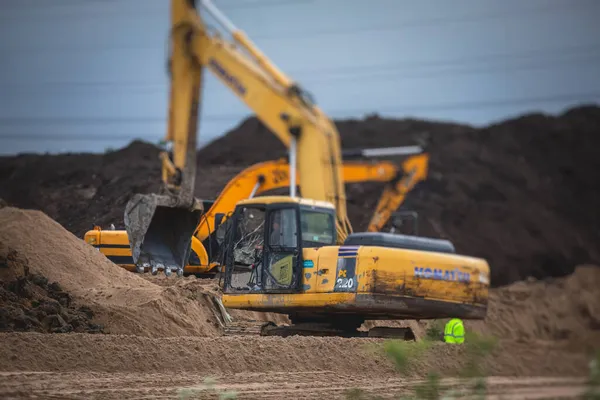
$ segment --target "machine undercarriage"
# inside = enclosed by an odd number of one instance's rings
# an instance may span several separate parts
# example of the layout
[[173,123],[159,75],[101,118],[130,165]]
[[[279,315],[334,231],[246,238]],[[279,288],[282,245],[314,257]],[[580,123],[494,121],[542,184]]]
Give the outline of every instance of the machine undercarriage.
[[278,336],[285,337],[297,335],[302,336],[329,336],[346,337],[395,338],[412,341],[416,340],[414,333],[410,327],[375,327],[365,331],[354,328],[345,328],[326,323],[301,323],[288,326],[282,325],[278,326],[271,322],[261,325],[260,336]]
[[287,325],[278,325],[271,321],[267,322],[253,321],[255,322],[233,322],[225,325],[224,332],[226,336],[238,336],[242,335],[263,336],[274,336],[285,337],[296,336],[331,337],[331,336],[349,338],[392,338],[410,341],[416,341],[415,335],[410,327],[375,327],[368,330],[363,330],[355,328],[337,326],[323,322],[305,322],[297,324]]

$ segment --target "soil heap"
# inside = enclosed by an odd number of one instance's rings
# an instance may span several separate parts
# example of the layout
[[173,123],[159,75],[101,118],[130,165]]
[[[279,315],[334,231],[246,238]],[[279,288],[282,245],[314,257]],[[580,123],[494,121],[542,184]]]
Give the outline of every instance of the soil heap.
[[30,272],[27,259],[23,257],[14,250],[0,243],[0,331],[8,332],[13,331],[32,331],[50,333],[82,332],[89,333],[103,333],[103,327],[93,323],[93,311],[87,307],[75,307],[69,294],[63,291],[59,284],[55,282],[50,282],[44,276]]
[[[94,322],[103,326],[108,334],[134,334],[138,336],[216,336],[220,334],[220,320],[217,308],[213,301],[214,295],[200,287],[186,288],[191,280],[179,280],[174,287],[163,287],[150,282],[117,266],[96,250],[69,232],[42,212],[5,207],[0,209],[0,244],[4,261],[1,278],[4,287],[10,289],[0,292],[2,301],[0,318],[8,319],[2,324],[17,330],[21,330],[12,317],[20,309],[27,315],[16,322],[29,321],[34,327],[37,321],[26,318],[38,313],[31,308],[42,308],[47,311],[38,315],[43,321],[48,314],[51,320],[65,331],[71,330],[65,325],[73,324],[73,319],[81,319],[79,314],[69,317],[71,310],[76,309],[93,316]],[[16,280],[20,286],[11,291]],[[67,307],[67,318],[62,313]],[[48,285],[46,279],[54,283]],[[60,315],[64,321],[57,320]]]
[[561,278],[548,278],[540,280],[531,279],[491,290],[487,317],[485,321],[468,321],[467,327],[504,339],[516,340],[527,343],[561,341],[565,341],[588,348],[598,348],[600,341],[600,273],[599,266],[589,265],[582,265],[575,268],[574,274]]
[[[560,278],[546,278],[542,280],[530,279],[490,290],[487,317],[482,321],[465,320],[466,330],[472,330],[504,340],[512,340],[524,343],[565,342],[588,351],[600,346],[600,267],[593,265],[579,265],[571,275]],[[363,327],[383,326],[410,327],[418,339],[425,337],[428,330],[434,326],[443,333],[443,324],[448,320],[423,320],[421,321],[368,321]]]
[[[361,120],[336,121],[345,148],[380,147],[413,144],[423,144],[431,155],[429,179],[409,194],[403,208],[419,211],[420,235],[452,239],[459,252],[486,258],[492,267],[492,285],[499,286],[529,277],[563,276],[572,272],[575,265],[600,262],[600,233],[596,228],[600,223],[600,214],[596,206],[600,200],[600,160],[595,151],[600,145],[600,107],[581,106],[556,117],[539,114],[527,115],[479,129],[464,125],[371,117]],[[135,192],[149,192],[158,189],[160,176],[157,147],[140,142],[134,142],[126,148],[102,155],[24,155],[0,158],[0,196],[13,206],[41,209],[80,238],[94,224],[105,226],[111,223],[122,229],[123,209],[128,199]],[[273,159],[285,154],[284,148],[257,119],[251,118],[226,135],[199,151],[196,196],[208,199],[215,198],[228,180],[244,167],[258,161]],[[365,228],[382,189],[379,184],[349,184],[347,194],[349,215],[356,232]]]

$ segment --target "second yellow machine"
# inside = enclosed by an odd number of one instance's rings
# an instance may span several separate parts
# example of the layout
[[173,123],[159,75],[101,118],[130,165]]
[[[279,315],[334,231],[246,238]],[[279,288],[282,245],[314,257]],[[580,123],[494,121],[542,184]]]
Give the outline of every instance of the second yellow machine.
[[[222,239],[218,228],[229,217],[238,201],[254,197],[273,190],[289,187],[289,166],[286,159],[257,163],[245,169],[229,181],[214,202],[202,201],[211,207],[203,213],[201,220],[192,238],[190,257],[183,270],[184,274],[193,274],[199,277],[215,277],[219,268],[218,260]],[[384,189],[367,228],[368,231],[376,232],[381,230],[400,206],[408,193],[418,183],[427,177],[429,155],[423,153],[411,156],[404,160],[401,168],[388,161],[348,161],[343,163],[343,177],[345,183],[374,182],[384,182]],[[103,230],[100,226],[96,226],[84,234],[84,241],[93,246],[113,262],[129,271],[159,273],[156,269],[152,271],[148,268],[142,269],[134,264],[126,231],[113,229]],[[382,150],[388,155],[391,149],[370,149],[358,151],[372,154],[378,150]],[[421,149],[414,147],[409,148],[403,147],[396,150],[404,152]]]
[[[194,197],[196,126],[202,71],[207,68],[252,109],[272,133],[276,135],[289,150],[290,196],[266,196],[240,201],[226,224],[226,234],[222,249],[223,303],[225,307],[288,314],[295,325],[269,330],[281,335],[284,328],[302,332],[318,325],[317,332],[352,333],[365,320],[446,318],[481,319],[486,316],[489,281],[489,266],[485,260],[457,254],[449,241],[429,238],[373,232],[353,233],[347,215],[340,138],[335,125],[302,88],[277,69],[210,1],[171,0],[171,98],[167,141],[173,144],[173,156],[163,156],[163,178],[167,192],[160,195],[135,195],[125,209],[125,222],[135,265],[182,273],[189,256],[191,239],[203,213],[202,202]],[[212,15],[234,40],[227,40],[218,33],[209,31],[199,12],[199,6]],[[303,197],[297,196],[298,186]]]

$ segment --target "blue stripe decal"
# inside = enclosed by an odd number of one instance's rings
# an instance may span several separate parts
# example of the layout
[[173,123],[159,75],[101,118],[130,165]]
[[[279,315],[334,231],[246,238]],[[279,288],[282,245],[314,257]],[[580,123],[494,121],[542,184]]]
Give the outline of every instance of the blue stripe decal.
[[361,246],[340,246],[338,252],[338,257],[356,257],[358,254],[358,250]]

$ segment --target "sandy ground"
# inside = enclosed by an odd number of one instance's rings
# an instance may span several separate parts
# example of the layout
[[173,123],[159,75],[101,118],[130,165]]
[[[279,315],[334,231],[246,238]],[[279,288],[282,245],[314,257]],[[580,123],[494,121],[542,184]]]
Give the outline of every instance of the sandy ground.
[[[134,372],[126,373],[92,373],[78,372],[62,374],[54,373],[0,373],[0,392],[5,399],[42,399],[178,399],[182,398],[197,399],[217,399],[216,392],[236,392],[238,399],[346,399],[350,388],[359,389],[369,394],[376,394],[382,398],[393,398],[398,395],[408,395],[424,380],[395,377],[349,377],[330,371],[321,371],[317,373],[309,372],[285,373],[244,373],[215,377],[211,389],[204,385],[204,376],[192,373],[174,374],[165,373],[143,374]],[[487,399],[535,399],[578,398],[585,390],[584,381],[577,377],[552,378],[534,377],[523,378],[489,377],[487,381]],[[455,390],[467,387],[472,383],[463,380],[447,379],[442,382]]]
[[[439,343],[414,363],[406,374],[396,370],[390,360],[383,357],[377,345],[383,341],[374,339],[246,337],[194,338],[189,337],[155,338],[115,335],[65,334],[31,333],[0,334],[0,398],[134,399],[177,398],[179,390],[201,386],[206,378],[213,378],[221,390],[236,390],[242,399],[345,398],[345,390],[361,389],[389,397],[393,394],[406,394],[432,370],[450,378],[458,372],[464,348]],[[569,343],[546,342],[522,343],[503,340],[484,364],[491,377],[488,394],[505,398],[540,398],[576,398],[583,389],[582,382],[587,373],[590,359],[586,351],[574,350]]]
[[[153,338],[119,335],[98,335],[74,333],[64,334],[27,333],[0,333],[0,371],[50,371],[139,372],[150,373],[159,370],[167,370],[173,373],[192,372],[211,374],[242,373],[250,371],[259,372],[301,372],[334,370],[347,375],[373,375],[395,373],[392,362],[384,357],[379,345],[382,339],[319,337],[274,337],[228,336],[217,338],[179,337],[165,337]],[[522,342],[506,340],[500,341],[497,348],[488,358],[485,365],[488,373],[496,375],[558,376],[587,375],[592,352],[576,346],[571,342]],[[435,371],[450,376],[462,367],[464,347],[437,343],[413,364],[409,373],[415,377],[423,377],[429,371]]]
[[[22,312],[23,316],[38,315],[40,298],[11,284],[38,274],[57,284],[70,296],[74,307],[84,306],[94,311],[93,321],[102,324],[108,334],[74,333],[41,333],[0,324],[0,398],[133,399],[177,398],[178,390],[201,385],[206,377],[215,377],[220,389],[237,390],[240,399],[345,398],[346,390],[357,388],[386,397],[396,394],[407,394],[431,371],[446,377],[455,377],[464,365],[466,347],[437,343],[421,357],[414,359],[408,372],[399,372],[381,350],[382,339],[320,337],[262,337],[250,334],[263,321],[286,322],[278,315],[231,311],[231,316],[244,335],[235,335],[236,330],[226,330],[214,300],[220,296],[214,281],[191,278],[179,279],[136,275],[114,265],[101,254],[42,213],[7,207],[0,209],[0,262],[0,279],[14,313]],[[587,376],[592,353],[600,347],[600,311],[597,300],[600,287],[600,267],[581,266],[570,276],[557,280],[520,282],[491,292],[489,315],[485,322],[466,322],[467,329],[494,335],[500,339],[498,346],[483,363],[490,380],[490,398],[538,398],[577,397],[582,390],[581,379]],[[407,321],[422,335],[426,328],[425,322]],[[0,311],[7,309],[7,302],[1,304]],[[65,313],[59,307],[50,312]]]

